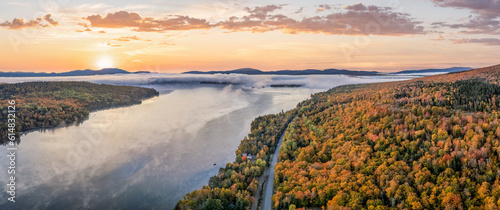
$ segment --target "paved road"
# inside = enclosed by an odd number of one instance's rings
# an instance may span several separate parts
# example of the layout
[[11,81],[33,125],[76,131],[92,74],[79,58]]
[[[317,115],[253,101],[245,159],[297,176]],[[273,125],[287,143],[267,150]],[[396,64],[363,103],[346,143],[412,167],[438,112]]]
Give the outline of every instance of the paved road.
[[269,174],[269,168],[266,168],[263,174],[259,179],[259,181],[258,188],[256,193],[254,202],[252,206],[251,210],[257,210],[259,205],[260,195],[261,192],[265,182],[266,182],[267,179]]
[[277,163],[278,159],[279,149],[281,147],[286,130],[285,130],[280,138],[276,149],[273,156],[269,169],[269,175],[267,181],[263,194],[263,210],[272,210],[272,200],[271,198],[273,194],[274,183],[273,182],[275,175],[275,167]]

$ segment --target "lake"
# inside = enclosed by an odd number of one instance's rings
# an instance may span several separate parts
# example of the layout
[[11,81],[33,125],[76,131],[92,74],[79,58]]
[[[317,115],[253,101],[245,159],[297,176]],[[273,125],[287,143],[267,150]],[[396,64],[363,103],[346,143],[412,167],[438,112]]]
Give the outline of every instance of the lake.
[[[142,74],[105,76],[37,78],[0,78],[0,82],[15,82],[45,80],[81,80],[99,83],[144,86],[154,88],[161,92],[160,96],[145,101],[140,105],[105,110],[90,113],[90,118],[81,124],[57,129],[31,132],[23,136],[17,150],[16,175],[17,192],[15,206],[7,201],[7,171],[0,172],[0,183],[4,190],[0,204],[0,209],[109,209],[172,209],[182,196],[207,184],[210,177],[216,175],[219,168],[234,160],[237,147],[242,139],[249,133],[251,121],[258,116],[288,110],[295,107],[297,103],[306,99],[313,93],[323,91],[338,85],[403,80],[412,77],[354,77],[333,75],[309,76],[290,76],[196,75]],[[4,169],[8,168],[7,147],[0,147],[0,167]],[[272,84],[301,84],[299,88],[271,88]],[[224,84],[200,84],[200,80]]]

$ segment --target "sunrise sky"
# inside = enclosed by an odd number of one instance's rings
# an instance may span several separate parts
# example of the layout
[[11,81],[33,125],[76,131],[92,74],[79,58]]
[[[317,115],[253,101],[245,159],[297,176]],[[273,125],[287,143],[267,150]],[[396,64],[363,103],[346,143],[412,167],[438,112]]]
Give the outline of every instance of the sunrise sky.
[[41,0],[13,1],[0,1],[0,71],[13,71],[58,72],[79,69],[98,69],[106,67],[116,67],[131,71],[180,72],[191,70],[226,70],[247,67],[257,68],[263,70],[336,68],[340,69],[389,71],[428,68],[440,68],[458,66],[481,67],[500,63],[500,0],[399,0],[354,1],[350,0],[286,1],[196,0],[174,1],[137,1],[129,0],[111,1]]

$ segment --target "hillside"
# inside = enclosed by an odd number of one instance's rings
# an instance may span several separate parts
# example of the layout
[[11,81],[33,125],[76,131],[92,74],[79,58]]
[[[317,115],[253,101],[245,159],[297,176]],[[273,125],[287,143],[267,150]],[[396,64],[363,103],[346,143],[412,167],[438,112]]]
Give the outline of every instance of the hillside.
[[[408,81],[372,84],[341,86],[322,93],[315,94],[309,99],[300,103],[294,111],[297,117],[289,124],[279,153],[280,161],[276,167],[274,205],[275,209],[291,209],[305,207],[316,207],[328,209],[497,209],[500,205],[500,126],[499,122],[500,92],[500,65],[463,72],[426,77]],[[255,192],[255,179],[246,179],[241,164],[252,164],[243,162],[238,159],[229,164],[200,191],[195,191],[187,195],[178,204],[177,209],[249,209],[249,202],[238,203],[244,192],[247,200],[252,200]],[[262,141],[245,141],[241,142],[247,148],[262,146]],[[274,125],[260,128],[273,130]],[[253,156],[256,151],[249,151]],[[227,174],[228,167],[232,170]]]
[[453,68],[437,69],[431,69],[413,70],[406,70],[393,73],[391,74],[413,74],[430,73],[445,73],[460,72],[465,71],[473,69],[469,67],[451,67]]
[[[87,82],[24,82],[26,83],[6,84],[0,84],[0,111],[1,115],[0,122],[0,127],[6,128],[7,107],[9,106],[8,100],[15,100],[16,116],[16,132],[45,128],[50,128],[78,123],[88,118],[90,111],[120,106],[140,104],[141,100],[160,95],[155,89],[126,86],[100,85]],[[7,139],[7,135],[3,135],[0,139],[0,143],[4,143]]]
[[500,130],[498,110],[500,106],[500,65],[464,72],[421,78],[409,81],[367,85],[347,86],[332,89],[328,92],[316,94],[302,105],[296,120],[289,125],[284,144],[280,149],[280,162],[276,168],[274,205],[280,209],[294,205],[298,207],[315,207],[364,209],[497,209],[500,204],[500,143]]

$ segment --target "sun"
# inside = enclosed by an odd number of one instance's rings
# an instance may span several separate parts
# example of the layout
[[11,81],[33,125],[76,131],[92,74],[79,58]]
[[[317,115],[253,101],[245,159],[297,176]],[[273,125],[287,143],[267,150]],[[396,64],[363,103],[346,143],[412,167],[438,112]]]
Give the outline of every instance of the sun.
[[96,66],[100,69],[106,68],[110,68],[114,67],[114,63],[112,59],[109,57],[100,57],[98,61],[96,62]]

